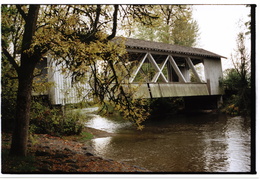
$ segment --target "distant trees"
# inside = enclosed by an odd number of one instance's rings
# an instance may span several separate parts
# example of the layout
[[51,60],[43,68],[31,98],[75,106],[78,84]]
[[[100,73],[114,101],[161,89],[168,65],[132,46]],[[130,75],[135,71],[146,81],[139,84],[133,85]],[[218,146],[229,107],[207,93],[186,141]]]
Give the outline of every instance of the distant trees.
[[199,36],[199,32],[198,34],[199,29],[198,25],[196,21],[192,19],[192,6],[184,5],[155,5],[150,7],[155,14],[158,18],[149,26],[144,26],[138,23],[132,28],[136,29],[132,32],[131,36],[141,39],[161,42],[180,45],[187,46],[195,46]]
[[227,70],[223,82],[228,96],[229,95],[230,95],[228,104],[225,110],[228,113],[236,115],[237,114],[242,114],[246,115],[250,113],[250,104],[251,100],[250,95],[251,89],[250,91],[251,85],[251,71],[250,56],[245,45],[245,33],[241,32],[240,32],[237,37],[237,48],[235,52],[235,54],[233,54],[231,58],[234,66],[234,68],[230,69]]

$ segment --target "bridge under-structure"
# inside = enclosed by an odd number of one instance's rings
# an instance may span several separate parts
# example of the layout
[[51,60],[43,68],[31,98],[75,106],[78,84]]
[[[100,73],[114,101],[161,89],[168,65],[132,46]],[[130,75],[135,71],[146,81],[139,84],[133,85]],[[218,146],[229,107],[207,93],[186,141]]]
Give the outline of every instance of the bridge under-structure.
[[157,42],[128,38],[126,38],[125,44],[128,54],[130,62],[135,63],[136,67],[129,80],[130,86],[138,88],[134,95],[135,98],[155,98],[178,97],[184,97],[186,104],[192,108],[198,106],[208,108],[216,107],[221,99],[223,91],[220,81],[222,78],[222,71],[221,58],[226,58],[222,56],[200,48],[187,47]]

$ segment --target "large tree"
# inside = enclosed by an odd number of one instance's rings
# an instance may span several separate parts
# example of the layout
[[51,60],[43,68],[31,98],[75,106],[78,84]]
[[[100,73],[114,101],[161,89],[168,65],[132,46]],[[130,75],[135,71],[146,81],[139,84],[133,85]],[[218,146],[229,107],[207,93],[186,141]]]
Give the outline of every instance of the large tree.
[[[108,5],[2,5],[2,53],[17,72],[18,78],[18,87],[15,123],[10,154],[13,155],[25,156],[27,152],[27,148],[29,121],[32,89],[32,85],[36,66],[47,53],[52,56],[56,64],[61,65],[64,72],[72,72],[73,81],[79,81],[86,76],[87,72],[90,72],[89,82],[93,91],[93,96],[105,105],[106,100],[111,101],[117,110],[121,111],[125,117],[134,121],[140,129],[142,128],[141,123],[145,118],[148,115],[142,107],[142,100],[137,100],[132,98],[132,91],[124,89],[122,84],[129,75],[129,70],[123,41],[110,41],[116,36],[118,20],[124,20],[130,17],[145,24],[154,18],[145,6],[129,5],[130,6]],[[101,73],[98,63],[99,60],[103,60]]]
[[[19,64],[15,59],[14,54],[12,55],[8,51],[6,42],[2,41],[3,42],[2,49],[3,53],[8,59],[15,69],[18,75],[18,88],[16,108],[15,127],[12,140],[11,154],[26,155],[27,147],[27,142],[29,123],[29,117],[31,101],[31,93],[32,89],[33,73],[36,66],[37,62],[39,62],[41,58],[41,53],[39,53],[40,50],[35,47],[34,52],[31,53],[27,52],[31,49],[31,45],[33,42],[33,38],[35,35],[37,22],[39,11],[40,6],[36,6],[32,5],[28,8],[27,12],[24,11],[21,6],[17,5],[17,11],[18,12],[19,11],[24,22],[24,27],[21,44],[20,46],[21,50],[20,60]],[[5,9],[7,13],[12,11],[16,11],[13,7],[11,10]],[[14,12],[13,14],[17,19],[17,14]],[[13,26],[14,29],[18,26]],[[7,6],[4,8],[8,8]]]
[[243,111],[245,111],[241,113],[248,113],[249,115],[250,107],[250,98],[251,78],[251,71],[250,56],[246,47],[245,40],[246,40],[245,33],[241,32],[237,34],[237,48],[234,56],[231,56],[232,62],[233,62],[234,68],[238,76],[238,81],[233,83],[238,83],[239,85],[238,87],[237,85],[238,93],[238,99],[237,104],[239,108]]

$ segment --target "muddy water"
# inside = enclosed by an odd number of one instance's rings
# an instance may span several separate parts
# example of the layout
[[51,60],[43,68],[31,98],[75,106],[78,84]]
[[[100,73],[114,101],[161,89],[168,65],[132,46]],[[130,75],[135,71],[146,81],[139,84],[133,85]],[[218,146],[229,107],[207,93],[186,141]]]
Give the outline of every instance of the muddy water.
[[173,115],[166,118],[148,122],[145,123],[145,129],[141,131],[136,130],[130,123],[117,122],[107,118],[103,118],[97,115],[91,115],[92,119],[86,124],[86,126],[114,133],[118,134],[112,137],[98,138],[92,140],[92,146],[94,149],[94,153],[105,158],[119,161],[134,165],[140,166],[155,172],[245,172],[250,172],[250,122],[241,117],[231,117],[227,118],[225,115],[215,114],[194,114],[192,115]]

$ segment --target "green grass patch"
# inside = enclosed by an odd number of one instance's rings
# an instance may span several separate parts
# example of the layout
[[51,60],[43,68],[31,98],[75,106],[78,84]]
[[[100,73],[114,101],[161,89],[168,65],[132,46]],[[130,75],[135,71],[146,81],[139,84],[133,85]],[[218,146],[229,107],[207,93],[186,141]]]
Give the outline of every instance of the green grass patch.
[[78,140],[83,141],[89,140],[93,138],[93,134],[86,132],[82,132],[81,135],[82,137]]
[[90,140],[94,137],[93,134],[92,134],[88,132],[83,130],[79,135],[65,136],[61,137],[66,140],[75,141],[82,142]]

